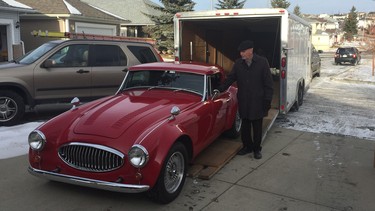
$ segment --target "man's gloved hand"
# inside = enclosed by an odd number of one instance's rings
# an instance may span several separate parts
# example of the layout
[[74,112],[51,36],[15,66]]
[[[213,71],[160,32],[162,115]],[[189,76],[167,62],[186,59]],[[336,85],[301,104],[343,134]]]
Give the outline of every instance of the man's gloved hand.
[[264,100],[263,104],[263,108],[264,110],[265,116],[268,116],[268,112],[271,107],[271,101],[269,100]]

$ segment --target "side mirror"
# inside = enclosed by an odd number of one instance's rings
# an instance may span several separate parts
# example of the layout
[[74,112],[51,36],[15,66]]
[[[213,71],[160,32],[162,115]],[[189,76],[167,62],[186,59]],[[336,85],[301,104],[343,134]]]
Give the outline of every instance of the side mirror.
[[171,120],[175,119],[175,115],[176,116],[180,114],[180,108],[176,106],[173,106],[170,112],[171,113],[171,117],[168,119]]
[[72,106],[71,110],[75,110],[80,104],[80,101],[78,97],[74,97],[71,102]]
[[46,69],[47,68],[55,66],[56,63],[55,60],[51,59],[46,59],[48,60],[44,61],[43,65]]
[[212,99],[214,99],[218,97],[220,93],[220,91],[216,89],[214,89],[213,92]]

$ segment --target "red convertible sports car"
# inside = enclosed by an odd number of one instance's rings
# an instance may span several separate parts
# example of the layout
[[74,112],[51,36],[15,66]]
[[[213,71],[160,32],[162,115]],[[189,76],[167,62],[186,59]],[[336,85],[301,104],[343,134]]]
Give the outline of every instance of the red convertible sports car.
[[147,192],[150,197],[160,203],[168,203],[174,200],[179,194],[184,184],[189,163],[204,149],[223,133],[232,137],[237,137],[240,131],[241,121],[237,113],[237,88],[233,86],[221,94],[213,90],[225,79],[223,69],[213,66],[180,62],[168,63],[159,62],[134,66],[130,68],[118,91],[115,95],[107,97],[78,106],[80,101],[74,100],[72,109],[52,119],[31,132],[29,136],[29,160],[30,164],[29,172],[33,175],[51,180],[101,189],[130,193]]

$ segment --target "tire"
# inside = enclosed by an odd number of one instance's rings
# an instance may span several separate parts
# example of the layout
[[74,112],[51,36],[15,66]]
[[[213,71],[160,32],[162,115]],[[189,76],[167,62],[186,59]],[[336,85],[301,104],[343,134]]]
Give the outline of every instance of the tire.
[[225,131],[223,135],[229,138],[233,138],[234,139],[239,137],[241,132],[242,119],[240,118],[238,110],[237,110],[235,119],[234,120],[232,124],[232,126],[229,130]]
[[304,92],[303,85],[300,85],[298,91],[298,98],[297,96],[298,101],[298,105],[301,106],[302,106],[304,97]]
[[12,91],[8,91],[7,90],[3,91],[0,91],[0,126],[9,126],[17,124],[22,118],[25,112],[25,106],[23,98],[18,94]]
[[304,96],[303,89],[302,90],[301,85],[299,85],[297,93],[297,98],[293,105],[291,109],[291,111],[297,112],[299,109],[299,108],[303,103],[303,94]]
[[162,167],[159,177],[154,187],[148,192],[148,196],[153,200],[157,202],[162,204],[166,204],[172,201],[177,198],[181,191],[185,182],[186,176],[187,174],[188,156],[187,150],[183,144],[177,141],[170,149]]

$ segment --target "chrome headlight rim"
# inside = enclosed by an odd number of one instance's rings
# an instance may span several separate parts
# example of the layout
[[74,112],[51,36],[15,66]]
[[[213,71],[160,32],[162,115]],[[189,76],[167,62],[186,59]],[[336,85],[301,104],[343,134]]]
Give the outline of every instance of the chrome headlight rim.
[[128,158],[131,165],[136,168],[141,168],[145,166],[148,162],[149,158],[149,154],[145,147],[141,146],[143,145],[135,144],[130,149],[128,153]]
[[28,142],[31,149],[35,151],[41,151],[44,147],[47,141],[46,142],[46,138],[44,134],[44,133],[39,130],[35,130],[31,132],[28,137]]

